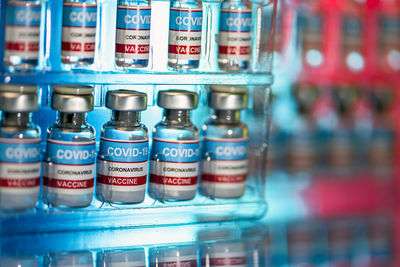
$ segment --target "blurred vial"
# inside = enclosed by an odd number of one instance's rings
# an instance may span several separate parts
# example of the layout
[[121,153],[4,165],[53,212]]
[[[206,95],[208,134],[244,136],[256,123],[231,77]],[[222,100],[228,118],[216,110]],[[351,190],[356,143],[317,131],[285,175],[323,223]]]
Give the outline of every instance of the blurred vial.
[[0,87],[0,107],[2,114],[0,125],[0,209],[5,210],[21,210],[34,208],[38,199],[40,179],[40,128],[31,121],[32,112],[38,108],[36,91],[37,87],[33,86],[4,85]]
[[94,60],[96,33],[97,15],[97,5],[96,0],[64,0],[63,9],[62,38],[61,59],[63,63],[74,65],[85,65],[92,64]]
[[361,17],[357,16],[344,16],[343,28],[342,47],[342,58],[344,66],[348,69],[355,72],[359,72],[363,70],[365,66],[365,57],[362,52],[363,46],[363,27]]
[[31,256],[15,255],[17,256],[11,255],[3,255],[1,256],[0,257],[0,267],[37,267],[39,266],[37,258],[35,256]]
[[251,32],[252,16],[251,5],[248,0],[224,0],[222,3],[220,18],[219,47],[219,52],[218,56],[219,66],[221,69],[233,71],[248,69],[251,56]]
[[132,267],[145,267],[146,265],[145,253],[143,248],[139,249],[129,250],[121,250],[105,251],[97,254],[97,267],[123,267],[127,266]]
[[336,105],[337,122],[330,135],[328,155],[329,164],[333,171],[341,173],[347,173],[354,169],[356,161],[355,137],[354,116],[354,109],[356,102],[358,99],[359,89],[350,85],[341,85],[333,89],[333,98]]
[[139,203],[144,200],[147,176],[148,152],[148,132],[146,126],[140,123],[140,111],[147,109],[147,95],[141,92],[125,90],[107,91],[105,106],[112,110],[112,116],[110,121],[103,125],[101,134],[100,147],[97,164],[97,173],[96,196],[101,202],[107,202],[124,204],[133,203]]
[[173,246],[157,247],[150,250],[150,267],[180,266],[191,267],[198,267],[197,260],[198,262],[197,255],[197,247],[194,245],[187,245],[185,246]]
[[38,65],[39,46],[40,38],[41,5],[41,0],[8,0],[6,6],[5,44],[4,59],[5,65],[22,70],[32,69]]
[[203,156],[202,173],[200,187],[201,194],[213,198],[238,198],[243,195],[246,187],[246,180],[248,172],[247,144],[248,142],[248,130],[247,125],[240,121],[240,114],[241,110],[246,109],[248,104],[247,88],[240,87],[220,86],[212,86],[209,95],[209,105],[213,110],[213,115],[205,124],[202,129],[204,139],[203,144]]
[[379,41],[379,49],[381,65],[385,71],[390,72],[396,72],[400,70],[400,19],[396,16],[386,14],[381,16],[380,20]]
[[58,252],[50,253],[49,255],[45,256],[43,262],[44,262],[43,266],[48,267],[91,267],[95,266],[93,264],[92,253],[88,251],[79,251],[75,252]]
[[118,0],[117,12],[116,47],[116,62],[117,66],[129,68],[139,68],[148,66],[150,45],[150,29],[151,15],[150,0]]
[[168,200],[189,200],[195,197],[199,172],[200,148],[199,135],[197,127],[191,122],[190,115],[190,110],[195,109],[198,103],[198,97],[197,93],[183,90],[158,91],[158,105],[164,109],[162,121],[155,126],[153,132],[153,141],[151,154],[149,194],[152,198],[163,201]]
[[43,200],[47,205],[76,208],[89,206],[92,200],[94,181],[96,151],[95,150],[95,129],[85,121],[88,112],[93,110],[93,88],[89,86],[54,86],[51,103],[51,107],[58,111],[57,120],[54,124],[50,125],[47,131],[47,144],[43,167]]
[[303,65],[310,67],[319,67],[323,64],[325,59],[324,57],[322,44],[323,28],[323,21],[320,14],[301,14],[299,17],[299,23],[301,27],[302,41],[302,49]]
[[309,267],[314,266],[313,261],[314,248],[313,246],[315,241],[312,226],[309,224],[303,222],[301,223],[295,223],[288,225],[287,232],[287,242],[288,258],[289,266],[305,266]]
[[171,2],[169,26],[169,38],[168,61],[168,66],[174,69],[191,69],[198,68],[199,64],[201,48],[202,26],[202,4],[201,0],[172,0]]
[[331,262],[333,266],[339,266],[348,267],[352,266],[353,248],[353,231],[351,222],[344,220],[339,221],[335,221],[329,222],[328,227],[328,243],[329,257]]
[[298,84],[293,92],[297,103],[298,119],[293,123],[294,127],[288,137],[288,144],[287,161],[289,169],[292,173],[299,173],[303,172],[307,173],[313,170],[317,166],[318,154],[320,154],[322,148],[318,144],[318,131],[312,112],[319,94],[318,90],[315,86],[306,84]]
[[368,265],[372,267],[387,266],[393,266],[394,257],[394,242],[393,237],[395,236],[392,229],[394,229],[392,224],[391,219],[388,215],[377,215],[377,216],[369,218],[367,222],[367,234],[369,247],[370,259],[370,265]]
[[378,87],[372,92],[373,124],[372,136],[368,145],[368,165],[373,172],[380,177],[390,177],[390,175],[394,169],[395,147],[396,132],[395,131],[395,124],[393,118],[393,107],[394,93],[392,88],[384,86],[382,87]]
[[220,241],[216,241],[216,242],[203,245],[201,256],[201,260],[202,266],[216,267],[219,266],[227,266],[244,267],[251,266],[247,264],[246,246],[244,242],[234,241],[235,242]]

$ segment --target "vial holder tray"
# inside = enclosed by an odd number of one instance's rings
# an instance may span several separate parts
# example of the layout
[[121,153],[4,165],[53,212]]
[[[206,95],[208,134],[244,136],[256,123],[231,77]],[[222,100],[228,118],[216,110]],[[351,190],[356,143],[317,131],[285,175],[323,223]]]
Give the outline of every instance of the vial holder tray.
[[[249,169],[245,194],[240,199],[209,199],[197,193],[193,200],[178,202],[159,202],[149,197],[147,192],[143,203],[128,205],[113,205],[99,202],[94,196],[90,207],[78,209],[59,209],[45,205],[40,198],[35,209],[19,212],[0,212],[0,234],[9,234],[142,226],[179,224],[259,218],[265,213],[267,206],[264,195],[265,187],[265,169],[268,129],[268,113],[270,96],[272,52],[272,47],[276,10],[276,1],[262,2],[256,1],[252,2],[252,54],[249,69],[241,72],[231,72],[218,69],[218,45],[217,41],[219,17],[221,1],[203,1],[203,25],[200,64],[199,68],[187,70],[173,70],[168,67],[168,41],[169,1],[151,1],[152,16],[149,66],[141,69],[123,69],[115,66],[115,27],[117,0],[98,0],[96,47],[94,64],[85,66],[70,66],[61,63],[61,42],[62,0],[42,1],[41,13],[39,61],[37,68],[22,72],[0,64],[2,84],[37,84],[39,89],[39,110],[34,112],[33,121],[42,128],[42,150],[45,150],[46,128],[56,120],[55,111],[50,108],[51,85],[60,84],[81,84],[94,86],[94,110],[88,114],[88,121],[96,130],[97,152],[101,127],[110,117],[110,111],[104,107],[105,94],[108,90],[121,89],[129,89],[148,93],[148,109],[141,114],[142,121],[149,129],[149,144],[151,148],[151,133],[155,124],[161,120],[162,109],[156,105],[158,90],[173,89],[181,89],[198,92],[199,96],[199,107],[192,112],[192,121],[200,130],[210,113],[206,97],[210,85],[218,84],[246,86],[249,90],[249,108],[241,112],[242,120],[249,126],[249,142],[248,147]],[[3,26],[0,32],[0,58],[4,56],[5,31]],[[1,1],[1,25],[5,26],[5,1]]]

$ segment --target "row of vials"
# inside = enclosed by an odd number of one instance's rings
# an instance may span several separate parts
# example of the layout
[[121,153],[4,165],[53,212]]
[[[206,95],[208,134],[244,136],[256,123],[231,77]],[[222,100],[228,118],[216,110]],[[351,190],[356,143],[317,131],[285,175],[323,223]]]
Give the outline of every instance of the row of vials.
[[[140,122],[140,112],[147,108],[147,95],[141,92],[123,89],[108,91],[106,95],[105,106],[112,110],[111,120],[104,124],[101,130],[98,154],[96,150],[95,129],[86,122],[87,113],[93,110],[93,88],[89,86],[54,86],[51,101],[51,108],[57,111],[57,121],[47,128],[46,148],[41,160],[40,137],[40,128],[31,122],[31,112],[37,109],[37,87],[24,85],[3,85],[0,89],[0,107],[2,114],[0,125],[0,205],[3,210],[22,210],[34,207],[38,200],[39,187],[42,183],[42,200],[50,206],[75,208],[89,206],[92,201],[96,175],[96,197],[103,202],[125,204],[141,203],[144,199],[147,185],[149,195],[156,200],[167,201],[180,201],[194,199],[200,179],[200,194],[212,198],[240,198],[245,191],[248,169],[247,154],[248,128],[240,119],[240,111],[248,107],[247,87],[212,86],[209,95],[209,106],[214,110],[213,115],[202,127],[202,143],[198,129],[191,121],[191,110],[198,106],[198,93],[182,90],[166,90],[158,92],[158,106],[164,109],[162,119],[154,128],[152,136],[152,147],[149,152],[149,135],[146,126]],[[97,160],[97,173],[95,166]]]
[[[6,19],[5,65],[20,69],[29,69],[37,67],[40,43],[41,0],[9,0],[7,4]],[[115,56],[116,65],[125,68],[143,68],[149,65],[150,43],[151,9],[149,0],[134,1],[130,0],[118,0],[116,19],[116,33]],[[174,69],[193,69],[199,67],[202,39],[203,17],[202,1],[198,0],[172,0],[170,6],[168,57],[168,66]],[[98,8],[96,0],[64,0],[63,4],[61,40],[61,61],[66,64],[77,65],[88,65],[94,63],[96,44],[97,12]],[[218,49],[219,68],[227,70],[243,70],[248,68],[251,55],[251,23],[252,19],[251,4],[246,0],[237,1],[225,0],[222,4],[219,23]],[[101,25],[106,25],[110,22],[105,22]]]

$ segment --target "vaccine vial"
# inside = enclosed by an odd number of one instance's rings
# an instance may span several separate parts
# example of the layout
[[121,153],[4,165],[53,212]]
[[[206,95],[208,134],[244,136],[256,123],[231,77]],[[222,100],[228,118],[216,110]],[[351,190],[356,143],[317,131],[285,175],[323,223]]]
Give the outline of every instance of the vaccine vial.
[[46,153],[44,157],[43,172],[43,200],[46,204],[57,207],[65,207],[76,208],[89,206],[92,200],[94,182],[95,164],[95,129],[85,121],[88,112],[93,110],[93,88],[89,86],[54,86],[51,102],[51,107],[57,111],[57,119],[55,123],[49,126],[47,133],[47,140]]
[[97,260],[98,266],[111,267],[120,267],[124,266],[137,267],[142,267],[146,266],[145,252],[143,248],[128,250],[120,250],[106,251],[97,254]]
[[18,69],[24,70],[31,69],[38,65],[39,46],[40,34],[41,5],[39,0],[8,0],[6,6],[6,10],[5,15],[6,15],[5,38],[4,59],[5,65]]
[[224,70],[235,71],[248,69],[251,56],[251,30],[252,16],[251,5],[248,0],[224,0],[221,7],[219,41],[219,52],[218,57],[219,67]]
[[149,194],[152,198],[163,201],[172,200],[188,200],[193,199],[196,193],[199,170],[200,150],[199,134],[196,126],[191,122],[190,115],[190,110],[195,109],[198,103],[198,97],[197,93],[183,90],[158,91],[158,106],[164,108],[162,121],[155,126],[153,132],[153,141],[151,154],[150,173]]
[[150,31],[151,15],[150,0],[119,0],[117,10],[116,48],[116,62],[117,66],[129,68],[139,68],[148,66],[150,46]]
[[234,242],[219,241],[203,245],[202,253],[201,258],[202,263],[201,266],[208,266],[212,267],[223,266],[228,266],[243,267],[248,266],[246,256],[246,244],[243,242]]
[[38,199],[40,179],[40,129],[31,120],[31,113],[38,108],[37,99],[36,86],[8,85],[4,85],[0,87],[0,106],[2,113],[0,124],[0,210],[22,210],[34,208]]
[[61,60],[64,64],[79,65],[88,65],[94,63],[97,15],[97,5],[96,0],[64,0],[63,7],[62,38]]
[[43,258],[43,266],[48,267],[92,267],[94,266],[92,254],[90,251],[70,251],[66,252],[54,252],[50,253]]
[[174,69],[191,69],[198,68],[199,64],[201,48],[202,26],[202,5],[201,0],[173,0],[171,3],[170,13],[169,32],[168,66]]
[[202,128],[203,138],[203,158],[202,173],[200,187],[200,193],[211,198],[238,198],[242,196],[245,190],[248,171],[247,146],[248,140],[248,130],[247,125],[240,121],[240,111],[247,108],[248,102],[247,88],[241,87],[217,86],[212,86],[209,96],[209,105],[213,110],[213,115],[205,124]]
[[96,196],[100,201],[104,202],[125,204],[134,203],[139,203],[144,200],[147,176],[148,152],[148,131],[145,125],[140,123],[140,111],[147,109],[147,95],[144,93],[126,90],[115,90],[107,92],[105,106],[112,110],[112,119],[103,126],[101,134],[100,147],[97,164],[97,173]]
[[157,247],[150,250],[150,267],[163,266],[177,266],[194,267],[198,267],[197,251],[197,247],[194,245],[186,245],[182,246],[169,246]]

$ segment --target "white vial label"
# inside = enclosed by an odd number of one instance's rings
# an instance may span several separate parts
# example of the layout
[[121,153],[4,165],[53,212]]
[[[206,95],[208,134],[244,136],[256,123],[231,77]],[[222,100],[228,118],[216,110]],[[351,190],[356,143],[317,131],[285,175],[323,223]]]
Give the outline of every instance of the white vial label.
[[116,57],[118,58],[148,60],[150,47],[150,33],[151,11],[150,7],[132,6],[122,6],[118,6],[117,15],[116,45]]
[[199,170],[200,144],[198,140],[190,141],[173,141],[162,139],[155,139],[153,141],[152,156],[150,174],[150,183],[163,185],[166,190],[187,191],[195,191],[197,187],[197,183]]
[[43,175],[43,183],[48,192],[75,195],[88,194],[93,192],[95,167],[95,141],[85,142],[76,142],[52,140],[48,139],[47,142],[47,156],[50,160],[44,164]]
[[249,61],[251,57],[251,10],[248,9],[244,10],[236,10],[222,9],[220,19],[219,49],[219,59],[223,59],[245,61]]
[[62,56],[68,57],[72,56],[80,58],[90,59],[94,58],[95,46],[97,15],[97,5],[84,3],[64,3],[63,8],[63,16],[62,39]]
[[248,172],[247,147],[248,139],[216,139],[204,138],[204,153],[202,173],[202,184],[208,184],[212,186],[218,185],[217,190],[223,190],[228,189],[243,188],[245,185]]
[[148,158],[148,140],[138,141],[121,141],[101,138],[99,156],[97,168],[97,182],[110,187],[109,190],[116,191],[130,192],[139,191],[144,191],[146,186]]
[[174,59],[191,60],[198,61],[200,58],[201,46],[202,24],[202,8],[171,8],[170,11],[169,42],[169,59]]
[[0,138],[0,193],[8,193],[24,195],[25,194],[33,194],[39,192],[40,176],[40,139],[10,139]]
[[40,28],[41,8],[40,4],[37,4],[25,2],[10,2],[7,4],[6,21],[5,52],[5,57],[18,56],[26,60],[37,60],[39,50]]

